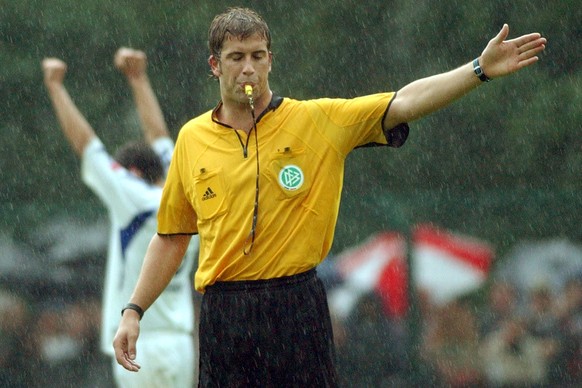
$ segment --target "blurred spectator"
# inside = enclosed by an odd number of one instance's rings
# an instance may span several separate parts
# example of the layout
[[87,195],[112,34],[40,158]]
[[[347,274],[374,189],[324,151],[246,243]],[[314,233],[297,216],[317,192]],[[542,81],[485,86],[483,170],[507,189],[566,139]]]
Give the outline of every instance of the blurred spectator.
[[10,292],[4,290],[0,290],[0,387],[11,387],[15,388],[29,386],[24,372],[28,367],[28,356],[24,342],[26,339],[26,329],[28,321],[30,317],[26,300]]
[[38,371],[43,374],[36,380],[40,382],[44,380],[47,383],[60,381],[63,385],[74,380],[73,378],[76,374],[76,366],[74,361],[81,356],[81,350],[82,346],[81,342],[69,335],[63,316],[65,315],[67,306],[58,302],[54,302],[42,308],[37,315],[38,318],[34,328],[34,333],[35,343],[37,348],[39,365]]
[[346,326],[343,320],[336,314],[332,312],[331,314],[331,319],[333,336],[336,349],[345,347],[347,339]]
[[76,361],[79,371],[76,386],[97,387],[109,387],[113,386],[113,377],[111,371],[111,360],[100,351],[101,303],[98,295],[97,296],[70,304],[64,313],[64,324],[69,334],[73,340],[81,344],[80,356]]
[[527,323],[531,334],[539,338],[556,338],[559,332],[558,321],[553,304],[554,297],[550,288],[547,285],[541,284],[535,287],[529,292],[528,299],[528,304],[526,312],[527,316]]
[[35,314],[36,319],[31,328],[29,347],[33,350],[26,369],[30,375],[28,387],[62,387],[66,386],[87,387],[113,387],[113,382],[110,371],[110,361],[99,352],[100,304],[98,299],[90,299],[79,301],[52,301],[39,305]]
[[512,316],[503,321],[496,330],[487,335],[483,340],[482,347],[482,354],[484,362],[484,368],[488,382],[488,386],[499,387],[539,387],[546,386],[549,367],[549,362],[556,352],[553,342],[549,342],[535,337],[528,331],[526,318],[518,316]]
[[548,354],[548,370],[547,381],[550,382],[561,380],[563,365],[558,355],[562,347],[563,340],[559,326],[554,304],[555,299],[551,289],[548,284],[539,284],[530,289],[528,295],[526,312],[526,320],[527,328],[533,337],[544,342],[548,349],[553,349],[553,353]]
[[567,281],[557,302],[556,310],[556,315],[559,322],[560,333],[564,336],[563,346],[558,363],[560,369],[556,375],[557,381],[563,386],[574,386],[578,387],[582,386],[582,274],[578,274]]
[[423,335],[421,342],[421,359],[431,367],[435,375],[436,385],[451,387],[478,387],[484,384],[484,375],[481,369],[481,361],[479,357],[479,331],[475,314],[467,302],[455,300],[435,311],[434,323]]
[[404,373],[406,369],[406,359],[405,340],[397,325],[388,318],[384,312],[382,301],[376,293],[372,292],[361,297],[352,314],[345,323],[342,330],[338,331],[341,335],[338,339],[338,371],[343,387],[381,387],[402,386],[404,381]]
[[417,354],[411,354],[411,359],[414,363],[414,369],[410,371],[416,383],[415,385],[429,386],[433,387],[438,386],[437,381],[437,373],[434,369],[434,363],[427,361],[427,357],[421,354],[423,352],[422,343],[435,332],[436,328],[439,324],[439,307],[434,303],[429,290],[418,288],[415,293],[416,297],[416,305],[418,316],[418,332],[411,334],[416,337],[411,338],[415,343],[415,349],[418,349]]
[[518,294],[516,287],[510,283],[503,280],[494,280],[489,287],[486,304],[484,308],[479,313],[479,325],[481,338],[499,329],[501,324],[509,318],[514,316],[517,312]]

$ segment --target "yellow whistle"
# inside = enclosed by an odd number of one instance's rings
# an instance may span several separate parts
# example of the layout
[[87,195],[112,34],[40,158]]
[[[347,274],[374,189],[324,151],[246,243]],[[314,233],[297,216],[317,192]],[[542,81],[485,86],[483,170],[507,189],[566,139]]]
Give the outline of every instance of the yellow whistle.
[[249,84],[245,85],[245,93],[248,97],[252,97],[253,89],[254,88],[250,85]]

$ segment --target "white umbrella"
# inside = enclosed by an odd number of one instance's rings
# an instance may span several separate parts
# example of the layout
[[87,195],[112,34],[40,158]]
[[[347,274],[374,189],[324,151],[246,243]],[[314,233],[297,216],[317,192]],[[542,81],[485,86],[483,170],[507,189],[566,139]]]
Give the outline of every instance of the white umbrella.
[[582,276],[582,246],[573,243],[563,238],[533,242],[529,241],[518,243],[515,247],[504,259],[495,274],[496,278],[507,280],[516,285],[519,290],[526,293],[533,288],[541,285],[548,286],[555,293],[560,292],[566,281],[574,276]]

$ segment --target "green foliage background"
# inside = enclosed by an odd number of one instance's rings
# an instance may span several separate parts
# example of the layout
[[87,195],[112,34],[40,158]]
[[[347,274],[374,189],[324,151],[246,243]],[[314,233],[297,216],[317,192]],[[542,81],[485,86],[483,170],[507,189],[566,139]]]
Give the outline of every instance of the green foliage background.
[[78,162],[61,134],[42,83],[40,63],[44,56],[58,56],[69,64],[66,87],[110,150],[140,133],[131,97],[123,77],[112,67],[113,54],[120,45],[141,48],[148,54],[150,76],[174,137],[186,120],[213,107],[219,98],[217,84],[208,77],[206,31],[213,16],[230,5],[253,6],[271,26],[275,58],[270,84],[277,94],[297,98],[348,97],[400,88],[415,79],[457,67],[475,58],[506,21],[510,26],[510,38],[537,30],[550,41],[538,64],[504,79],[490,82],[446,109],[413,123],[410,139],[404,148],[356,150],[348,159],[343,199],[333,252],[338,252],[382,229],[407,230],[417,222],[429,222],[492,241],[500,255],[517,240],[564,237],[582,242],[582,70],[581,66],[582,10],[578,1],[414,1],[243,1],[237,2],[76,0],[0,0],[0,174],[0,230],[24,240],[40,225],[62,214],[87,219],[104,215],[104,209],[80,181]]

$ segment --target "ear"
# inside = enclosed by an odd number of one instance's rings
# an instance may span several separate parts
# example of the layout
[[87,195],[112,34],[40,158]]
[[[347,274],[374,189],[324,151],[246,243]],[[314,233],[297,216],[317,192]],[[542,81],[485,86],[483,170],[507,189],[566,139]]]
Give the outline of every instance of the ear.
[[209,59],[208,57],[208,62],[210,66],[212,74],[216,77],[218,78],[221,74],[220,67],[220,62],[214,55],[210,55]]

